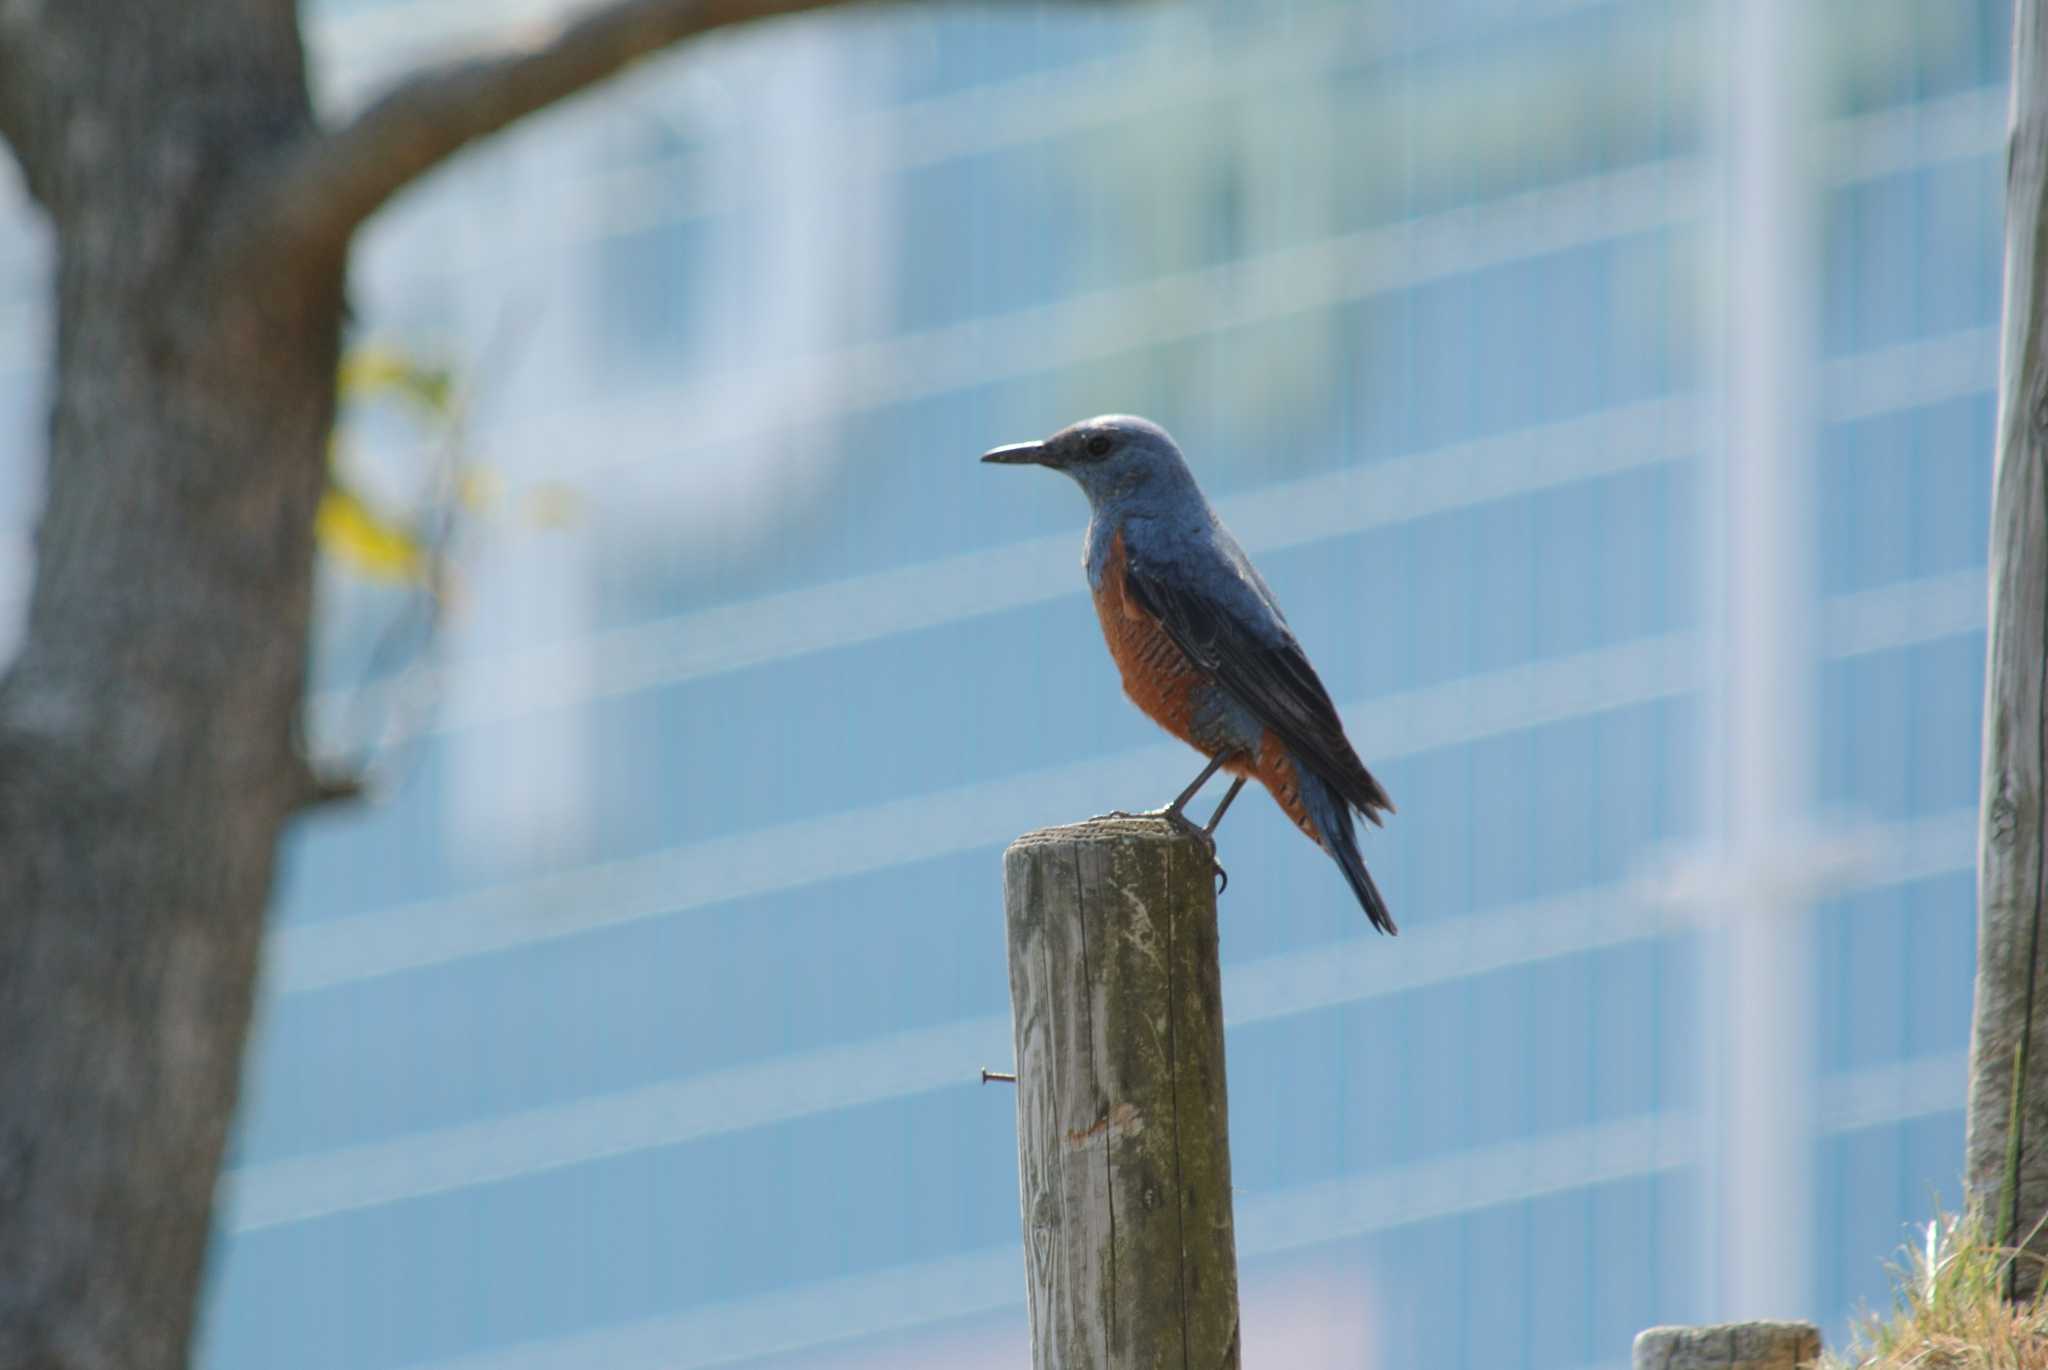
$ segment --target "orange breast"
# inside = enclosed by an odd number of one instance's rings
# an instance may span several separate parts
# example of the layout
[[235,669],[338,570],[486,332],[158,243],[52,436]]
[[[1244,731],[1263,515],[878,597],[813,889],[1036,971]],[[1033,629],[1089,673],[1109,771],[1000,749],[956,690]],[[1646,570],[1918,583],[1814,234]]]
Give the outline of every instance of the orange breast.
[[[1125,593],[1126,551],[1121,531],[1113,535],[1100,586],[1093,596],[1108,648],[1121,673],[1125,693],[1139,708],[1168,731],[1207,754],[1211,750],[1191,734],[1196,689],[1208,682],[1206,676],[1178,647],[1155,618]],[[1282,741],[1268,729],[1254,758],[1240,754],[1226,761],[1224,770],[1260,781],[1291,820],[1313,840],[1321,841],[1301,799],[1299,774]]]
[[1174,735],[1199,747],[1192,735],[1193,690],[1204,681],[1201,672],[1176,645],[1155,618],[1125,594],[1126,553],[1121,531],[1114,535],[1100,585],[1093,597],[1109,651],[1121,674],[1125,693],[1141,710]]

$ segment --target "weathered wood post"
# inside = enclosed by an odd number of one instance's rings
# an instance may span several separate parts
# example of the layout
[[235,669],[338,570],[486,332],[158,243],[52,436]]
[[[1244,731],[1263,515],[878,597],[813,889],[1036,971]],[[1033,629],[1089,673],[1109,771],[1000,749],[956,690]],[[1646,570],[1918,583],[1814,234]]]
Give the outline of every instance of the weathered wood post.
[[1805,1370],[1820,1356],[1822,1345],[1819,1329],[1811,1323],[1766,1321],[1712,1326],[1652,1328],[1638,1335],[1634,1343],[1633,1370]]
[[1215,893],[1211,860],[1193,839],[1159,818],[1103,818],[1025,835],[1005,855],[1004,890],[1016,1046],[1020,1182],[1034,1370],[1130,1370],[1190,1366],[1237,1370],[1239,1334]]
[[[2005,237],[2004,312],[1990,552],[1990,617],[1980,803],[1978,960],[1966,1130],[1966,1189],[1969,1208],[1994,1240],[2048,1251],[2048,1027],[2048,964],[2041,938],[2044,915],[2044,706],[2048,700],[2048,432],[2048,315],[2042,295],[2048,288],[2048,31],[2040,0],[2019,0],[2015,12]],[[2011,1263],[2012,1297],[2030,1295],[2040,1275],[2040,1262],[2020,1259]]]

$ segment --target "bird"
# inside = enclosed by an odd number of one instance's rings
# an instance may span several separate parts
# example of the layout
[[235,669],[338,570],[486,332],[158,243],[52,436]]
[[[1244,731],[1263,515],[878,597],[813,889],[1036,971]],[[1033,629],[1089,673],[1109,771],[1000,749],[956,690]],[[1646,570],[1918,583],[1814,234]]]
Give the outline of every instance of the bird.
[[[1208,758],[1202,772],[1159,814],[1198,836],[1214,856],[1215,829],[1249,778],[1260,780],[1289,819],[1336,863],[1374,928],[1391,935],[1398,929],[1360,851],[1354,812],[1379,827],[1395,805],[1347,739],[1339,714],[1267,585],[1203,495],[1181,450],[1162,427],[1137,416],[1113,414],[1081,420],[1042,440],[997,446],[980,457],[984,463],[1044,466],[1074,479],[1091,505],[1083,562],[1100,624],[1127,696],[1150,718]],[[1184,810],[1220,768],[1235,778],[1207,824],[1197,827]]]

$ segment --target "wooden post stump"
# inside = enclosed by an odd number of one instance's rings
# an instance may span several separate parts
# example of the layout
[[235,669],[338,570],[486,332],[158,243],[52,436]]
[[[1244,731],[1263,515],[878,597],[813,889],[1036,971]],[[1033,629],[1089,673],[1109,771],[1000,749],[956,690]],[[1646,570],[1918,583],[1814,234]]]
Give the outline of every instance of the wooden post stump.
[[1821,1352],[1820,1330],[1812,1323],[1762,1321],[1697,1327],[1656,1327],[1640,1333],[1634,1342],[1633,1370],[1801,1370],[1816,1361]]
[[1154,818],[1106,818],[1027,834],[1005,852],[1004,889],[1016,1047],[1021,1201],[1035,1370],[1130,1370],[1190,1366],[1237,1370],[1239,1333],[1215,894],[1212,861],[1196,841],[1169,823]]

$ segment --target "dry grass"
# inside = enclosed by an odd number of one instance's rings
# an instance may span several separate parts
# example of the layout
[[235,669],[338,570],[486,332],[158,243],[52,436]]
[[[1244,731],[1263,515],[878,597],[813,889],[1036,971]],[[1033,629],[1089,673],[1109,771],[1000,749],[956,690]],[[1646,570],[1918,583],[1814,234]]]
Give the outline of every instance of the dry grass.
[[2001,1297],[2012,1252],[1985,1240],[1973,1222],[1945,1215],[1928,1224],[1918,1249],[1908,1248],[1905,1264],[1893,1267],[1895,1287],[1890,1315],[1866,1314],[1857,1323],[1848,1356],[1824,1355],[1817,1370],[2048,1370],[2048,1300],[2038,1297],[2028,1306],[2010,1305]]

